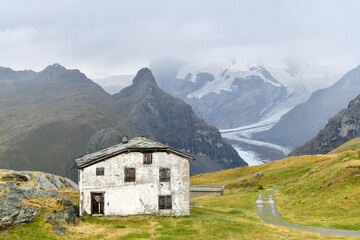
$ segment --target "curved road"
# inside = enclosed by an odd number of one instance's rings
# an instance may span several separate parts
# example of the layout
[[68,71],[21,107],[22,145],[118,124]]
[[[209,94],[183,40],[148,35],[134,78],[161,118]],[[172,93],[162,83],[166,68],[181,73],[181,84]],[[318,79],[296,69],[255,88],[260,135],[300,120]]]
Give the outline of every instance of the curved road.
[[[270,224],[279,226],[283,226],[308,231],[337,236],[345,236],[360,237],[360,231],[350,230],[346,230],[326,228],[306,226],[289,222],[282,219],[279,213],[276,208],[275,202],[272,194],[276,191],[276,187],[262,191],[258,196],[256,202],[258,214],[264,221]],[[269,191],[271,191],[267,198],[264,197],[263,194]]]

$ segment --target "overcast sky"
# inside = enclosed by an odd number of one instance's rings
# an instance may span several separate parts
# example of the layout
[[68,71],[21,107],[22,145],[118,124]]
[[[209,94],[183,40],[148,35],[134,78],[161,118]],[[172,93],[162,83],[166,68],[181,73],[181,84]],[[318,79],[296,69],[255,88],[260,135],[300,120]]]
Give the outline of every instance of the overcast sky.
[[171,57],[190,62],[210,62],[236,59],[238,61],[251,64],[275,64],[290,60],[304,62],[316,65],[334,66],[349,69],[360,64],[360,1],[340,0],[309,1],[301,0],[250,0],[246,1],[236,0],[180,0],[176,1],[166,0],[161,1],[111,0],[96,1],[86,0],[24,0],[0,1],[0,66],[10,67],[16,70],[31,69],[38,71],[53,63],[59,63],[68,68],[77,68],[91,77],[100,77],[109,75],[134,73],[140,68],[146,66],[153,60]]

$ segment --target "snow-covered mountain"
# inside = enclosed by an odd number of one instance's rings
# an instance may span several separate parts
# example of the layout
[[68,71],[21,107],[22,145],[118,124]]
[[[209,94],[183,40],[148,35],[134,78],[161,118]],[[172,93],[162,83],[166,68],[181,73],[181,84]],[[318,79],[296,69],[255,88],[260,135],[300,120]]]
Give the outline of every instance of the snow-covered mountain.
[[310,66],[306,64],[300,64],[290,67],[286,65],[274,66],[258,66],[223,62],[210,64],[184,64],[175,69],[172,65],[171,72],[164,66],[155,65],[153,72],[160,86],[166,91],[175,96],[180,98],[189,103],[197,114],[207,122],[221,129],[222,135],[230,141],[244,159],[250,164],[279,159],[286,156],[292,149],[270,142],[265,139],[260,140],[252,137],[257,133],[269,130],[285,114],[297,105],[306,101],[313,91],[330,85],[340,78],[343,71],[332,68]]

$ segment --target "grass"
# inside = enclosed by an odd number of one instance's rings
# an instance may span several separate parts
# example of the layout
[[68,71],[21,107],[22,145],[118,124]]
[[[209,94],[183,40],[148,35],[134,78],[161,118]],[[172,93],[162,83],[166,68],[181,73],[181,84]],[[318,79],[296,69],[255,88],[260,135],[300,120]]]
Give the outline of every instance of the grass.
[[[252,182],[254,186],[261,186],[268,188],[276,186],[280,186],[275,195],[279,212],[285,219],[289,221],[306,225],[335,228],[343,229],[360,230],[360,188],[358,187],[360,183],[360,163],[358,151],[349,151],[337,154],[293,157],[257,166],[227,170],[209,174],[203,174],[195,176],[191,178],[191,183],[195,185],[199,185],[207,183],[210,185],[224,185],[228,188],[233,188],[246,189],[246,183]],[[258,173],[262,173],[265,175],[257,179],[252,178]]]
[[[329,236],[287,228],[269,225],[262,221],[257,214],[254,202],[257,196],[262,191],[255,188],[244,189],[240,188],[227,190],[224,196],[218,197],[204,197],[196,199],[197,206],[191,208],[191,215],[184,217],[161,217],[147,216],[125,217],[97,217],[85,216],[84,221],[76,225],[67,227],[66,236],[59,236],[54,234],[51,227],[42,217],[38,217],[31,223],[18,227],[9,229],[9,233],[0,235],[4,240],[17,239],[116,239],[215,239],[328,239]],[[352,238],[335,237],[331,239],[350,239]]]
[[329,154],[336,154],[351,150],[354,151],[358,149],[360,149],[360,138],[355,138],[343,144],[337,148],[331,151]]
[[[66,236],[59,236],[54,234],[50,225],[41,217],[37,217],[33,222],[20,227],[13,227],[9,229],[9,233],[1,235],[1,239],[133,239],[296,239],[329,239],[330,236],[288,228],[270,225],[264,222],[258,217],[255,202],[258,194],[264,189],[278,187],[275,196],[279,212],[287,221],[314,226],[360,230],[360,168],[359,151],[348,150],[334,154],[309,156],[292,157],[256,166],[226,170],[213,173],[196,175],[191,178],[191,185],[226,185],[225,195],[220,197],[205,197],[193,199],[197,205],[191,208],[191,215],[184,217],[161,217],[147,216],[125,217],[95,217],[85,216],[84,220],[75,225],[67,227]],[[74,202],[78,201],[76,192],[61,190],[61,193]],[[331,239],[355,239],[357,238],[331,236]],[[261,172],[263,176],[255,178]]]

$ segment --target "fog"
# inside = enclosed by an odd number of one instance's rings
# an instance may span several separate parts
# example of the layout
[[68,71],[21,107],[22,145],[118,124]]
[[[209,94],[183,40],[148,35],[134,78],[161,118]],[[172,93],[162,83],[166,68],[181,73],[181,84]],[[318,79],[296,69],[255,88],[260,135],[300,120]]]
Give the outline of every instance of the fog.
[[286,62],[291,70],[296,71],[297,62],[317,65],[332,66],[347,69],[357,66],[360,62],[360,33],[358,29],[360,21],[360,1],[300,1],[266,0],[240,1],[236,0],[216,1],[207,0],[187,1],[129,1],[88,1],[83,0],[47,1],[34,0],[24,1],[2,1],[0,11],[0,66],[10,67],[16,70],[31,69],[38,71],[53,63],[59,63],[68,68],[78,68],[94,79],[117,74],[134,74],[140,67],[148,66],[152,61],[170,57],[184,62],[206,62],[230,60],[252,64],[274,65]]

